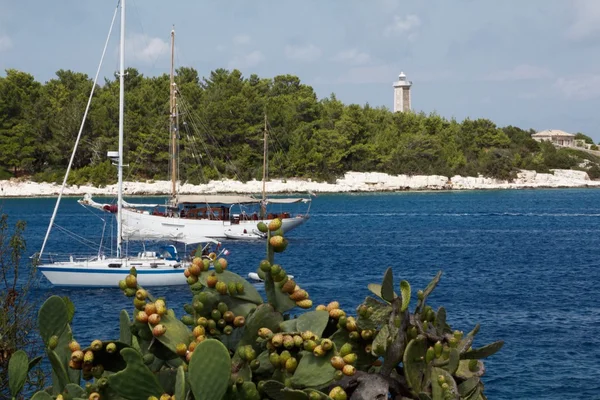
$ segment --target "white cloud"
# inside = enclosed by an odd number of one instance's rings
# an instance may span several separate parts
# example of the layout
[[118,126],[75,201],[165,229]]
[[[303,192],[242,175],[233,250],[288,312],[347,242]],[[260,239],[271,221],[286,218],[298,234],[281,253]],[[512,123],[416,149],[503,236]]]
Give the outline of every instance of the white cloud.
[[126,41],[126,54],[134,60],[150,63],[155,61],[159,58],[168,54],[169,54],[169,44],[165,41],[159,38],[152,38],[144,34],[132,34]]
[[571,2],[574,15],[573,21],[567,31],[567,37],[574,40],[579,40],[584,39],[600,31],[600,1],[596,0],[572,0]]
[[368,63],[371,59],[370,55],[364,52],[360,52],[359,50],[355,49],[351,49],[342,51],[337,54],[333,57],[333,60],[338,62],[347,63],[358,65],[364,64]]
[[320,48],[312,44],[306,45],[286,45],[284,49],[284,53],[287,58],[292,60],[305,62],[309,62],[313,61],[317,59],[321,56],[322,52]]
[[393,36],[402,35],[406,36],[410,40],[416,39],[416,31],[421,25],[421,21],[418,15],[410,14],[404,17],[399,15],[395,15],[392,23],[386,27],[384,32],[386,36]]
[[249,68],[256,66],[263,62],[265,58],[263,54],[260,51],[256,50],[249,53],[235,56],[229,63],[228,66],[230,69],[234,69]]
[[585,74],[587,75],[581,75],[570,78],[560,78],[556,80],[555,85],[568,99],[581,100],[588,100],[600,97],[600,75]]
[[521,64],[511,69],[497,71],[489,74],[484,77],[483,80],[490,81],[501,81],[522,80],[526,80],[547,79],[552,77],[553,74],[548,68],[525,64]]
[[6,35],[0,35],[0,52],[3,51],[10,50],[8,49],[12,48],[12,41],[10,37]]
[[251,38],[249,35],[245,34],[242,34],[234,36],[232,40],[235,45],[243,45],[248,44],[251,42]]

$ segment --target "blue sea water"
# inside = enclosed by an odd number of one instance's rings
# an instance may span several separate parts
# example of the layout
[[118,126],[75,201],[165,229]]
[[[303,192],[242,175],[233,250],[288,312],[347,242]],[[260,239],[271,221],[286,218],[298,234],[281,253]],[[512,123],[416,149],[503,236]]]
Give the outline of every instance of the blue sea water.
[[[444,271],[441,281],[428,302],[435,308],[444,305],[452,328],[468,331],[479,321],[481,327],[474,348],[499,339],[506,343],[500,352],[486,360],[485,391],[489,399],[600,399],[600,271],[598,257],[600,249],[600,189],[549,190],[442,192],[419,192],[319,195],[313,202],[309,223],[287,235],[290,241],[287,251],[277,256],[277,260],[309,292],[316,305],[338,299],[345,310],[353,310],[368,294],[367,283],[380,282],[386,267],[393,267],[395,280],[408,279],[414,291],[425,287],[438,270]],[[131,302],[116,289],[54,289],[42,278],[35,295],[43,299],[51,294],[68,295],[78,308],[73,324],[76,339],[83,344],[97,338],[107,339],[118,335],[118,310],[131,308]],[[56,199],[0,199],[0,204],[13,220],[27,220],[26,236],[29,255],[39,250]],[[92,237],[101,237],[102,220],[69,198],[63,200],[56,224]],[[264,255],[264,243],[225,242],[231,269],[243,276],[254,270]],[[187,286],[151,290],[154,294],[166,297],[169,305],[181,315],[181,307],[190,297]],[[78,243],[60,243],[60,231],[54,231],[48,250],[56,251]]]

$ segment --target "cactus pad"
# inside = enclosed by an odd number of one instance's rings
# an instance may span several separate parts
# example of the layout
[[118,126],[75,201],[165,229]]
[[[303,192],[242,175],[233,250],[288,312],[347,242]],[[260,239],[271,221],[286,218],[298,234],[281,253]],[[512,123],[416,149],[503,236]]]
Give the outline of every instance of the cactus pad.
[[419,337],[410,341],[406,347],[403,357],[404,374],[408,384],[416,394],[424,391],[424,384],[427,378],[427,373],[428,367],[425,361],[425,357],[427,349],[425,338]]
[[319,388],[331,382],[334,378],[335,368],[331,365],[330,360],[331,357],[326,356],[320,357],[316,357],[313,353],[303,352],[302,357],[294,374],[291,379],[292,385],[297,388],[305,388],[310,387],[315,388]]
[[38,312],[38,324],[41,336],[46,346],[52,336],[60,336],[67,325],[69,320],[67,306],[61,297],[55,295],[46,300]]
[[190,386],[195,398],[205,400],[221,400],[226,392],[229,384],[231,364],[229,353],[225,346],[219,341],[213,339],[209,339],[200,343],[195,350],[189,364],[189,373],[192,378],[190,381]]
[[[246,280],[237,274],[227,270],[219,274],[218,274],[218,280],[224,282],[228,284],[232,282],[236,284],[241,283],[244,287],[244,293],[235,295],[236,298],[248,301],[258,305],[259,304],[263,303],[263,299],[254,286]],[[212,271],[204,271],[199,275],[199,280],[202,284],[206,286],[206,280],[209,275],[212,274]]]
[[408,281],[402,280],[400,283],[400,289],[402,300],[402,306],[400,310],[403,312],[407,310],[410,302],[411,294],[411,287]]
[[108,377],[110,387],[120,396],[132,400],[145,400],[151,396],[159,397],[163,392],[163,390],[154,374],[150,370],[142,361],[142,356],[135,350],[131,348],[123,348],[120,353],[127,365],[125,369]]
[[502,348],[504,341],[497,341],[490,344],[480,348],[464,352],[460,357],[462,359],[477,359],[486,358],[494,354]]
[[16,398],[18,394],[22,389],[26,380],[29,369],[29,362],[27,354],[23,350],[19,350],[12,354],[10,358],[8,366],[9,378],[9,386],[10,392],[13,398]]

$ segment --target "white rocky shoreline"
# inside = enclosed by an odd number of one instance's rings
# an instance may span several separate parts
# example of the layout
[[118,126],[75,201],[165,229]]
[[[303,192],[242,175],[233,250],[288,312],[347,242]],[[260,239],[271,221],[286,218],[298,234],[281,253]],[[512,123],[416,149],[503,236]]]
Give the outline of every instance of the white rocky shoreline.
[[[592,181],[585,171],[555,169],[550,173],[538,173],[534,171],[524,170],[519,172],[517,178],[510,182],[491,178],[454,176],[450,177],[433,175],[427,176],[390,175],[376,172],[348,172],[334,183],[319,182],[308,179],[271,180],[267,184],[268,193],[300,193],[305,192],[326,193],[377,192],[402,191],[468,190],[519,189],[548,188],[573,188],[600,187],[600,181]],[[180,186],[180,194],[255,193],[260,193],[262,189],[262,182],[254,180],[245,183],[232,180],[219,180],[199,185],[184,184]],[[0,197],[52,197],[59,195],[60,185],[52,183],[40,183],[12,179],[0,181]],[[171,183],[167,181],[148,181],[146,182],[124,182],[124,194],[130,196],[139,195],[154,196],[170,194]],[[63,196],[81,196],[87,193],[98,196],[112,196],[117,194],[117,184],[104,187],[84,186],[66,186]]]

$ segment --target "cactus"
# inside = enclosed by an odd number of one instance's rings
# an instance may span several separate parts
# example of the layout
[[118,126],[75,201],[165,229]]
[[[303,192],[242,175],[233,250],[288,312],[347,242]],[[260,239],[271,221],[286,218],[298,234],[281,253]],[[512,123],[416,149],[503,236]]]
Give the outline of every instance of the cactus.
[[[267,255],[258,268],[265,280],[266,302],[252,284],[233,272],[227,261],[216,257],[204,260],[197,259],[185,270],[191,294],[191,301],[183,307],[185,314],[178,318],[173,310],[167,308],[166,299],[157,299],[137,284],[135,268],[122,283],[123,293],[133,300],[133,319],[125,309],[119,315],[119,341],[95,340],[87,348],[74,342],[70,324],[75,309],[69,299],[52,296],[41,307],[38,318],[40,331],[53,372],[53,384],[47,391],[36,393],[34,399],[64,398],[139,399],[158,398],[226,400],[294,399],[303,400],[384,397],[427,400],[453,399],[478,400],[485,398],[482,378],[486,368],[481,360],[496,353],[504,343],[499,341],[474,349],[473,344],[480,325],[465,335],[459,331],[451,331],[444,306],[435,310],[425,302],[440,280],[440,271],[424,290],[417,291],[417,303],[412,313],[410,305],[412,290],[407,280],[400,280],[399,294],[394,292],[394,277],[391,267],[386,270],[381,283],[367,286],[376,297],[368,297],[356,308],[356,316],[340,308],[336,300],[296,316],[288,314],[294,308],[313,308],[309,293],[288,277],[284,268],[275,262],[275,254],[284,251],[288,244],[276,223],[267,228]],[[28,371],[40,358],[30,361],[19,352],[13,355],[9,366],[10,390],[15,397],[21,389]],[[85,389],[79,386],[82,377],[87,381]]]
[[199,344],[194,352],[189,365],[189,374],[195,378],[190,379],[191,390],[196,399],[211,400],[221,400],[227,389],[230,373],[231,363],[228,351],[221,343],[215,340],[209,339]]

